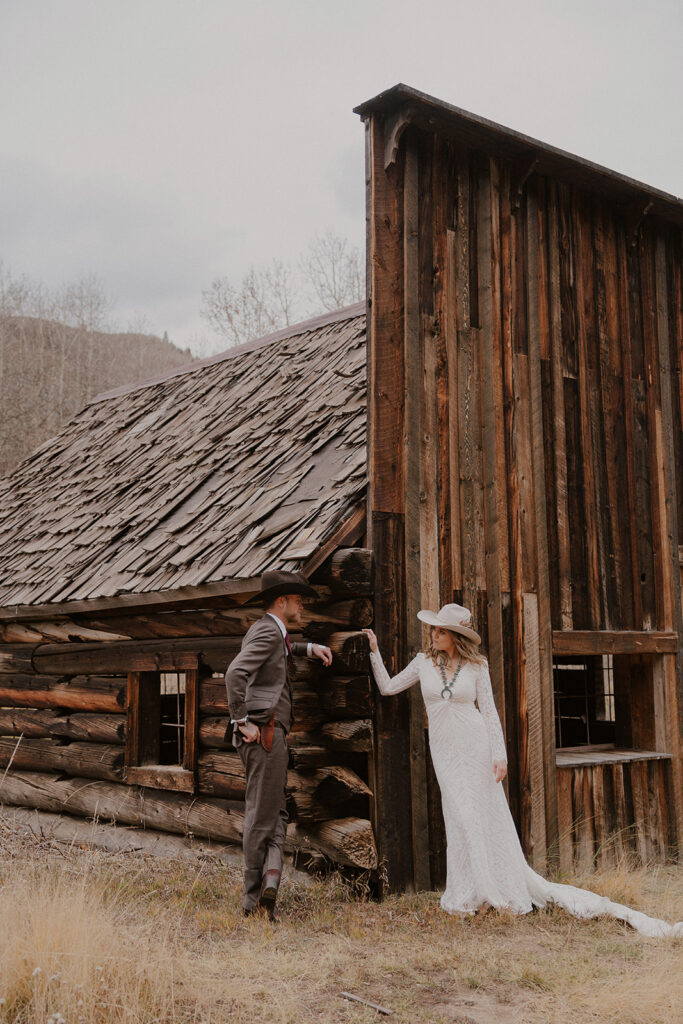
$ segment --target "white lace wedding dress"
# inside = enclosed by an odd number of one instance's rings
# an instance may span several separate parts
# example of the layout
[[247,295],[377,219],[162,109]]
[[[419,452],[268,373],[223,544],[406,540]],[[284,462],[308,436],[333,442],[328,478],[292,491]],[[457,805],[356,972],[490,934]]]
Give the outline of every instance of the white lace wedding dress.
[[449,698],[442,697],[443,682],[439,668],[425,654],[418,654],[402,672],[390,679],[379,652],[371,653],[371,666],[382,695],[397,694],[419,681],[428,714],[431,756],[440,788],[447,839],[447,885],[440,904],[448,913],[472,913],[483,905],[509,909],[520,915],[553,901],[581,919],[607,914],[619,918],[647,936],[683,935],[683,921],[672,926],[586,890],[545,880],[526,863],[502,784],[494,781],[493,760],[507,761],[503,735],[492,692],[488,666],[466,661],[458,675]]

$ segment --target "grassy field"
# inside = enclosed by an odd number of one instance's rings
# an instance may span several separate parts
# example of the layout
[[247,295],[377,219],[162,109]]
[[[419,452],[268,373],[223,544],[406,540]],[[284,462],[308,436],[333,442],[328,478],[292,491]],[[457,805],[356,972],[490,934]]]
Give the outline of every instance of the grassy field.
[[[367,1022],[385,1019],[369,1008],[340,996],[345,990],[392,1010],[391,1021],[473,1024],[618,1022],[622,1024],[680,1024],[683,1001],[683,941],[645,939],[612,919],[581,923],[554,909],[519,918],[493,913],[467,920],[445,916],[434,893],[392,897],[380,904],[365,899],[362,889],[352,892],[337,878],[311,884],[285,883],[281,901],[282,919],[277,925],[240,916],[238,870],[212,860],[197,863],[109,854],[19,838],[0,827],[0,1022],[35,1024],[98,1024],[102,1022],[183,1022],[308,1024],[312,1022]],[[670,867],[590,876],[592,889],[670,921],[683,919],[683,868]]]

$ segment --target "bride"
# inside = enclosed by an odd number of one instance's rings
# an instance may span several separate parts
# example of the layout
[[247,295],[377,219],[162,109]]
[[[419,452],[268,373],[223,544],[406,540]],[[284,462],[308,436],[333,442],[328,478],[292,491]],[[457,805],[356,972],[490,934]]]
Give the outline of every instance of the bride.
[[437,613],[423,609],[417,617],[432,628],[426,651],[418,654],[402,672],[390,679],[382,660],[374,631],[367,629],[373,674],[382,695],[397,694],[419,681],[428,716],[431,755],[440,789],[447,839],[447,885],[440,904],[449,913],[473,913],[483,907],[507,908],[516,914],[524,914],[553,901],[581,919],[607,914],[625,921],[646,936],[683,935],[683,921],[673,926],[578,887],[549,882],[527,865],[501,783],[508,771],[505,744],[493,697],[487,661],[479,650],[480,637],[471,627],[471,612],[458,604],[447,604]]

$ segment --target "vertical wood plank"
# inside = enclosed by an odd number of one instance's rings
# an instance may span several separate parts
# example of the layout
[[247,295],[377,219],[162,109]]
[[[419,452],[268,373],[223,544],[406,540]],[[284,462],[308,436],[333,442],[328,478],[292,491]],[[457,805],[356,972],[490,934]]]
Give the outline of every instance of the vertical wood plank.
[[517,451],[517,406],[514,377],[514,361],[512,322],[512,265],[513,253],[509,171],[505,172],[501,189],[501,271],[504,421],[506,444],[506,481],[508,501],[508,531],[513,652],[510,673],[515,695],[516,740],[519,802],[518,808],[520,837],[523,849],[529,854],[532,845],[531,824],[532,811],[531,804],[526,667],[524,645],[523,584],[522,548],[520,523],[519,474]]
[[531,817],[531,859],[536,870],[543,872],[546,867],[547,842],[545,800],[545,772],[542,688],[538,604],[537,594],[524,594],[523,599],[528,717]]
[[572,873],[574,866],[574,824],[572,800],[572,768],[557,768],[558,829],[559,866],[563,873]]
[[577,339],[580,448],[582,461],[583,485],[584,522],[586,533],[587,572],[586,582],[591,629],[603,628],[600,603],[600,576],[596,511],[596,496],[594,462],[594,443],[591,412],[588,337],[586,310],[591,307],[586,294],[588,286],[587,275],[590,270],[588,239],[583,238],[590,230],[590,224],[585,222],[584,213],[575,195],[573,206],[574,227],[579,265],[576,277],[577,307]]
[[140,725],[139,718],[140,702],[139,698],[140,690],[140,672],[128,673],[127,682],[126,711],[126,727],[125,760],[126,766],[135,766],[139,764],[140,746]]
[[[595,264],[595,285],[599,354],[598,375],[600,384],[599,424],[604,446],[604,517],[603,532],[607,547],[605,565],[607,576],[607,611],[605,621],[610,628],[627,628],[632,616],[632,601],[628,523],[620,511],[626,487],[626,463],[623,442],[623,414],[619,379],[622,369],[618,306],[617,261],[613,219],[603,203],[597,206],[594,230]],[[625,337],[621,344],[629,343]]]
[[633,436],[635,492],[634,496],[638,584],[641,616],[636,629],[656,629],[656,607],[653,551],[652,546],[653,531],[651,491],[651,481],[648,422],[645,341],[646,326],[643,322],[640,253],[640,242],[636,239],[628,242],[627,256],[629,328],[630,332],[631,379],[633,419]]
[[458,271],[456,276],[458,321],[458,427],[460,458],[460,485],[462,564],[462,604],[473,609],[477,587],[477,563],[476,488],[477,430],[477,408],[475,353],[477,334],[472,325],[472,246],[471,210],[473,199],[469,163],[458,171]]
[[368,381],[370,400],[369,431],[370,498],[372,512],[404,513],[403,442],[404,391],[403,282],[402,247],[403,227],[403,155],[385,171],[383,154],[384,136],[382,123],[373,117],[369,123],[369,191],[370,251],[368,367]]
[[654,241],[651,231],[645,228],[641,233],[639,249],[644,358],[644,372],[648,466],[650,473],[650,502],[652,522],[652,547],[655,612],[654,628],[664,628],[663,623],[671,623],[671,587],[667,585],[667,567],[670,563],[667,551],[663,483],[665,471],[661,450],[661,433],[658,361],[656,296],[654,266]]
[[[492,453],[488,453],[489,464],[493,464],[496,481],[497,501],[498,562],[500,575],[500,586],[503,591],[510,591],[509,546],[507,527],[508,513],[506,483],[506,451],[504,418],[499,414],[504,405],[503,380],[503,327],[504,305],[502,290],[501,261],[501,187],[499,162],[492,159],[490,163],[491,221],[490,281],[491,289],[491,301],[488,313],[492,351],[491,356],[491,367],[485,371],[491,375],[495,429],[495,463],[491,463]],[[506,315],[509,319],[509,295],[507,298]]]
[[[433,451],[426,451],[422,425],[422,403],[421,390],[424,373],[420,326],[419,231],[419,184],[418,155],[414,144],[409,138],[405,152],[404,195],[404,357],[405,364],[404,474],[407,497],[405,508],[405,569],[408,579],[416,583],[406,587],[406,623],[408,646],[407,658],[414,656],[421,647],[422,633],[417,614],[421,605],[420,580],[437,574],[435,544],[422,546],[422,507],[419,499],[423,486],[434,486],[435,464]],[[409,691],[410,713],[409,729],[412,819],[411,826],[414,886],[419,890],[430,889],[429,826],[424,707],[419,687],[414,687]],[[424,553],[424,562],[421,558],[421,547]]]
[[506,724],[504,691],[505,669],[503,654],[503,637],[499,517],[499,489],[503,483],[497,477],[495,375],[493,351],[494,339],[494,320],[492,272],[495,260],[498,229],[497,172],[495,162],[491,160],[488,179],[482,180],[479,192],[480,205],[478,231],[479,309],[481,328],[481,393],[483,444],[483,474],[485,501],[485,527],[488,654],[494,697],[505,734]]
[[578,766],[573,769],[572,790],[574,825],[576,834],[575,857],[575,866],[579,872],[588,872],[593,868],[594,845],[594,835],[590,768]]
[[[671,362],[671,347],[665,241],[661,233],[657,236],[655,254],[655,281],[658,346],[659,386],[661,408],[657,423],[656,453],[660,464],[658,473],[660,484],[660,520],[663,594],[662,607],[663,621],[683,638],[683,589],[680,584],[679,541],[683,525],[678,520],[679,501],[677,487],[683,491],[683,469],[677,461],[674,442],[676,422],[673,395],[675,384]],[[657,733],[667,732],[667,744],[673,759],[674,818],[678,835],[683,837],[683,768],[681,762],[681,727],[683,712],[680,702],[683,691],[683,651],[680,644],[677,655],[663,660],[662,706],[656,710]],[[671,327],[683,332],[683,310],[679,307]],[[678,351],[683,353],[683,335],[678,334]],[[683,394],[683,374],[679,374],[678,384]]]
[[615,831],[613,835],[613,839],[617,862],[629,856],[632,851],[630,824],[626,798],[624,778],[624,765],[619,763],[611,766],[614,803]]
[[[539,223],[541,217],[536,191],[530,185],[527,195],[527,303],[530,417],[536,564],[536,587],[538,607],[538,675],[540,691],[541,735],[540,757],[543,775],[545,845],[548,850],[556,849],[558,837],[553,679],[552,662],[552,629],[545,477],[544,410],[541,364],[541,345],[549,346],[547,320],[540,310],[547,310],[546,296],[539,293],[540,286],[546,284],[545,265]],[[542,326],[547,334],[544,342]]]
[[449,364],[446,338],[447,312],[446,308],[447,290],[447,252],[446,233],[450,206],[447,192],[449,183],[448,164],[450,154],[444,142],[436,135],[433,151],[432,176],[432,221],[430,233],[432,240],[431,276],[434,347],[434,386],[426,398],[435,417],[434,435],[436,473],[435,480],[437,546],[438,558],[437,598],[440,604],[450,601],[453,590],[449,467],[450,463],[449,380],[453,368]]
[[659,772],[659,762],[655,760],[644,762],[645,771],[647,782],[647,802],[651,856],[657,863],[663,863],[666,858],[666,842],[664,834],[660,801]]
[[619,333],[621,341],[622,361],[622,407],[625,453],[625,493],[622,497],[627,513],[630,560],[629,566],[631,577],[631,603],[630,616],[623,621],[632,623],[630,628],[641,629],[643,617],[641,598],[641,584],[639,568],[634,431],[635,417],[632,383],[633,374],[632,361],[633,339],[631,333],[628,268],[626,246],[623,225],[618,222],[616,233],[618,307],[619,313]]
[[559,580],[560,619],[557,628],[569,631],[573,626],[569,520],[567,496],[567,466],[562,345],[562,310],[560,288],[560,257],[559,220],[557,189],[554,182],[550,186],[548,214],[550,337],[550,357],[552,373],[553,438],[556,509],[555,514],[558,558],[557,569]]
[[[459,392],[458,383],[460,372],[458,345],[457,277],[460,272],[459,261],[458,230],[447,229],[447,258],[444,336],[448,369],[448,473],[451,549],[451,573],[453,590],[460,590],[462,586],[463,545],[462,540],[460,506],[460,473]],[[456,217],[459,208],[456,197]],[[455,182],[452,187],[458,188]]]
[[[401,891],[412,886],[413,874],[412,844],[408,839],[412,834],[411,770],[410,761],[410,697],[405,693],[385,699],[374,686],[372,692],[375,755],[373,777],[373,824],[381,867],[380,888],[382,892]],[[373,548],[378,568],[375,596],[375,628],[384,660],[391,675],[405,666],[407,656],[404,651],[406,595],[404,565],[405,541],[403,517],[378,512],[373,515]]]
[[597,868],[607,867],[608,859],[607,838],[608,834],[606,826],[606,812],[603,779],[606,766],[602,765],[594,765],[591,770],[591,783],[593,802],[595,846],[595,857]]
[[647,865],[651,858],[651,850],[649,838],[649,819],[647,803],[648,798],[646,764],[642,761],[634,761],[628,763],[627,770],[629,771],[633,804],[633,821],[635,837],[636,852],[640,861],[643,866]]
[[[404,510],[404,344],[403,187],[404,157],[401,149],[395,162],[384,169],[384,124],[380,117],[370,117],[366,123],[366,204],[368,224],[368,477],[368,539],[373,551],[378,574],[375,595],[375,629],[386,665],[392,674],[404,666],[407,660],[405,611],[409,599],[405,588],[419,587],[419,579],[407,578]],[[413,868],[412,844],[406,841],[412,830],[409,699],[405,694],[383,700],[373,688],[374,756],[373,772],[374,796],[372,805],[373,823],[382,868],[381,890],[402,890],[412,884]]]
[[186,770],[194,772],[197,766],[198,746],[199,711],[199,683],[198,678],[199,674],[197,669],[185,670],[185,683],[184,722],[185,728],[183,766]]

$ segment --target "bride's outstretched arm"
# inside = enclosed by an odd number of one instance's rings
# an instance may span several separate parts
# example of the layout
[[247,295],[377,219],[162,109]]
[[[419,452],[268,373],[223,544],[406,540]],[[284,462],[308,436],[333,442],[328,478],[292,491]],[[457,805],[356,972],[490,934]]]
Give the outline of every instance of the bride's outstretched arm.
[[419,680],[419,666],[421,655],[417,655],[409,664],[409,665],[394,677],[389,676],[378,649],[375,635],[372,630],[364,630],[370,642],[370,660],[374,677],[380,692],[384,695],[393,695],[407,689]]
[[507,754],[501,725],[494,701],[488,665],[482,664],[477,676],[476,689],[476,697],[479,710],[484,720],[488,735],[494,762],[503,762],[507,765]]

